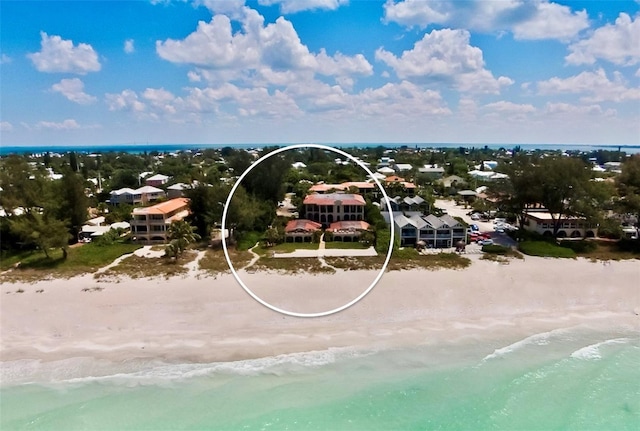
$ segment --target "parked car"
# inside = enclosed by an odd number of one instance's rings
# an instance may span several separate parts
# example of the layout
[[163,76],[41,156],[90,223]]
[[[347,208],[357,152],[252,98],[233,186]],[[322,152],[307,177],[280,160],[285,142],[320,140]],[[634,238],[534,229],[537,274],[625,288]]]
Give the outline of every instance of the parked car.
[[495,242],[491,239],[484,239],[480,241],[479,244],[483,246],[488,245],[493,245],[494,243]]
[[480,220],[480,214],[476,213],[474,213],[471,215],[471,219],[474,220]]
[[471,224],[470,227],[472,231],[477,232],[479,231],[479,226],[476,224]]

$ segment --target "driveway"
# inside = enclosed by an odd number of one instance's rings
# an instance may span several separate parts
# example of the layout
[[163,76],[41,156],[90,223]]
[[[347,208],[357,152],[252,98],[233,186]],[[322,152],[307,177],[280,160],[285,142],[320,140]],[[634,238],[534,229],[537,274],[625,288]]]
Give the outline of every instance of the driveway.
[[452,217],[459,217],[469,225],[474,224],[478,225],[480,232],[489,233],[491,237],[496,244],[506,246],[508,247],[517,246],[517,242],[515,241],[505,233],[496,232],[494,224],[492,221],[486,222],[473,220],[466,214],[472,210],[470,207],[458,206],[454,200],[443,200],[439,199],[435,201],[435,206],[445,211]]

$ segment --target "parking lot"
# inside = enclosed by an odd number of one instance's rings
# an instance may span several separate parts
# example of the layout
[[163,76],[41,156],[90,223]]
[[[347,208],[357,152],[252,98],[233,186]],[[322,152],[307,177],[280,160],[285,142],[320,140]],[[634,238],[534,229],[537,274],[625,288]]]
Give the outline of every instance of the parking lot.
[[505,233],[496,232],[493,221],[486,221],[472,220],[470,216],[466,214],[471,211],[470,207],[459,206],[452,200],[445,200],[439,199],[435,201],[435,206],[445,211],[453,217],[459,217],[469,225],[474,224],[478,226],[480,232],[485,233],[489,233],[491,238],[495,244],[511,247],[517,245],[517,243]]

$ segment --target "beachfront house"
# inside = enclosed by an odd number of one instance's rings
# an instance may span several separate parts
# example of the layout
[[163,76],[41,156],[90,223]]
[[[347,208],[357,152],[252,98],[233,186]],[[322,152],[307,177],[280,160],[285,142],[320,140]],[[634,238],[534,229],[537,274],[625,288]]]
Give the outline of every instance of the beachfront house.
[[135,208],[132,214],[131,227],[132,233],[136,241],[144,243],[151,243],[166,242],[168,228],[173,221],[178,221],[183,219],[190,214],[189,207],[189,200],[185,198],[176,198],[149,207]]
[[[585,218],[576,216],[563,216],[560,220],[560,227],[557,233],[557,238],[592,238],[597,236],[597,226],[587,222]],[[552,236],[554,228],[553,219],[548,211],[543,209],[537,209],[533,210],[529,210],[524,213],[524,229],[532,232],[536,232],[545,236]]]
[[364,221],[340,221],[329,224],[331,225],[326,230],[326,232],[331,233],[334,241],[353,242],[358,241],[362,233],[362,232],[370,230],[370,225]]
[[285,232],[285,242],[312,242],[314,233],[321,230],[322,226],[321,224],[307,219],[295,219],[288,222],[284,230]]
[[366,203],[363,197],[357,194],[341,193],[335,193],[323,194],[315,193],[306,196],[303,202],[305,216],[311,220],[320,223],[326,227],[332,223],[338,221],[360,221],[364,219],[364,208]]
[[403,214],[396,214],[393,219],[396,234],[400,236],[400,246],[415,246],[419,241],[423,241],[430,248],[451,248],[459,241],[466,241],[466,237],[465,226],[450,216],[445,214],[441,217],[437,217],[433,215],[414,214],[409,217]]

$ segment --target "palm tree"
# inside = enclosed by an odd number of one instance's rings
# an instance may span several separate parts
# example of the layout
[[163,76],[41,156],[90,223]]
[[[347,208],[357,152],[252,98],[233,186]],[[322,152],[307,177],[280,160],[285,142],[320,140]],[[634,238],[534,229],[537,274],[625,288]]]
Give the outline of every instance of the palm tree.
[[195,227],[191,226],[186,220],[181,220],[172,222],[168,229],[168,238],[170,241],[165,250],[165,254],[167,257],[171,257],[177,260],[180,255],[182,254],[189,244],[199,241],[201,238],[195,231]]

